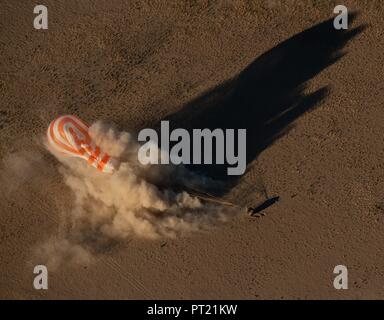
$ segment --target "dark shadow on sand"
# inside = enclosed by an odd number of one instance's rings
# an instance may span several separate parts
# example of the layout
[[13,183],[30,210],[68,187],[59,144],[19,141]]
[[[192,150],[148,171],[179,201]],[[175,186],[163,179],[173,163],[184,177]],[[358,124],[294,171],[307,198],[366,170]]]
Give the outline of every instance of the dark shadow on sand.
[[[314,26],[288,39],[257,58],[244,70],[237,76],[229,80],[190,102],[178,112],[169,116],[165,120],[169,120],[171,128],[184,128],[190,131],[194,128],[208,128],[212,130],[216,128],[247,129],[247,165],[254,161],[261,152],[290,130],[295,120],[306,112],[314,109],[330,92],[329,86],[323,87],[311,93],[305,93],[306,82],[343,57],[345,53],[341,52],[346,43],[364,30],[365,26],[347,30],[334,30],[333,18]],[[228,189],[236,184],[238,176],[227,176],[226,165],[189,165],[189,169],[196,170],[205,175],[225,182]],[[352,14],[349,18],[349,26],[356,15]]]

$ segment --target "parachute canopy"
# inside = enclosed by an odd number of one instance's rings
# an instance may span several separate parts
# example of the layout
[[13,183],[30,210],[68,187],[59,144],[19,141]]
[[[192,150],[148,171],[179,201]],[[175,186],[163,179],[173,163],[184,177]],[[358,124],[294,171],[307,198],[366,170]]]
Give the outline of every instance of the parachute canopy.
[[102,151],[92,140],[88,132],[89,126],[75,116],[71,115],[65,115],[59,117],[51,122],[47,131],[47,136],[49,144],[56,150],[69,156],[82,158],[88,162],[88,164],[98,169],[99,171],[107,173],[113,173],[116,169],[118,161],[110,156],[110,155]]

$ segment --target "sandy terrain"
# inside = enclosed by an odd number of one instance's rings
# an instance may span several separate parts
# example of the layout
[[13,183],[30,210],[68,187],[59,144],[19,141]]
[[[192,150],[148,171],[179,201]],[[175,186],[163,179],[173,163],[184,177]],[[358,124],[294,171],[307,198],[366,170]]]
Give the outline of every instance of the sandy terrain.
[[[0,220],[0,298],[32,299],[47,298],[118,298],[231,299],[384,298],[384,257],[381,253],[384,242],[384,157],[383,30],[384,4],[380,1],[343,1],[350,11],[357,12],[347,32],[335,31],[330,23],[320,24],[333,16],[334,1],[221,1],[215,4],[176,1],[172,4],[117,0],[43,0],[49,11],[49,29],[37,31],[33,27],[35,1],[2,0],[0,4],[0,155],[1,159]],[[174,126],[193,128],[247,128],[249,172],[241,179],[231,182],[230,197],[257,203],[264,185],[270,195],[280,195],[280,201],[264,211],[265,216],[251,217],[241,211],[226,223],[204,233],[196,232],[171,239],[149,240],[132,236],[109,247],[100,248],[89,263],[64,263],[49,274],[49,291],[36,291],[33,287],[33,266],[45,262],[35,254],[36,247],[51,237],[63,233],[61,220],[73,203],[73,196],[59,171],[60,163],[43,147],[42,138],[49,123],[57,114],[75,114],[89,122],[102,119],[115,123],[120,130],[136,131],[145,127],[156,127],[161,119],[170,119]],[[333,285],[333,268],[339,264],[347,265],[349,272],[349,290],[334,290]],[[213,170],[205,174],[222,177],[221,172]]]

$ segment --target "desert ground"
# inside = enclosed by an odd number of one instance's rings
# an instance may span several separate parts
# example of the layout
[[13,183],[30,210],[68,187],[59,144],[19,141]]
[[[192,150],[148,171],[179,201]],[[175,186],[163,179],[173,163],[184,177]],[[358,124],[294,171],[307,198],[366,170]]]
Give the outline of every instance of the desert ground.
[[[384,93],[383,1],[342,1],[350,13],[348,30],[333,29],[334,8],[340,1],[273,0],[267,1],[203,1],[45,0],[40,2],[48,7],[49,30],[35,30],[33,25],[35,1],[2,0],[0,4],[0,179],[0,299],[369,299],[384,298],[384,164]],[[73,192],[63,180],[62,165],[44,148],[43,139],[49,123],[60,114],[74,114],[90,123],[101,119],[115,124],[119,130],[134,132],[146,127],[157,128],[161,119],[169,119],[173,126],[191,128],[247,128],[247,174],[229,182],[229,198],[257,204],[266,190],[269,197],[279,196],[280,200],[253,217],[239,209],[228,221],[203,231],[153,239],[132,235],[91,252],[91,259],[73,262],[64,260],[53,270],[49,270],[49,290],[34,290],[34,266],[46,262],[36,249],[50,239],[67,233],[62,223],[74,203]],[[348,290],[336,290],[333,286],[335,265],[345,265],[348,269]],[[223,179],[221,170],[207,170],[205,174]]]

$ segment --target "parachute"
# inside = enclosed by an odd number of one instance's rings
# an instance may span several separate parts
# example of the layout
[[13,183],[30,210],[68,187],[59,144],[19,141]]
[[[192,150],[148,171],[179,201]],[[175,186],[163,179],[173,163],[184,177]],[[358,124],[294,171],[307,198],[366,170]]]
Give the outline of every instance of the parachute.
[[107,173],[113,173],[117,167],[118,161],[110,156],[110,155],[102,151],[92,140],[88,132],[89,126],[75,116],[71,115],[65,115],[59,117],[51,122],[48,128],[47,133],[48,143],[56,150],[69,156],[82,158],[88,162],[88,164],[102,172]]

